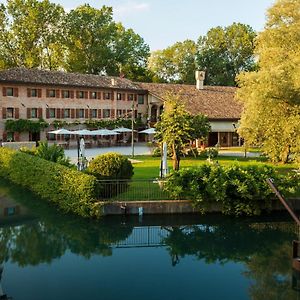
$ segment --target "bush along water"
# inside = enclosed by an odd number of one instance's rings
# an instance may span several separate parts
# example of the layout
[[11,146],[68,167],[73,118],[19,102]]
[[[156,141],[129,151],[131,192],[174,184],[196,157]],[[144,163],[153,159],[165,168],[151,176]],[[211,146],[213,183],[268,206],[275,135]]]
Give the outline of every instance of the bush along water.
[[52,202],[65,212],[70,212],[85,217],[96,217],[100,216],[100,207],[96,200],[96,192],[98,185],[96,178],[94,176],[88,175],[59,164],[42,159],[38,157],[3,147],[0,150],[0,177],[4,177],[15,183],[31,190],[42,198]]
[[273,178],[280,191],[287,195],[291,195],[295,193],[300,186],[299,175],[296,174],[284,176],[278,174],[272,167],[264,165],[260,166],[255,165],[251,166],[242,167],[236,164],[226,167],[217,165],[207,164],[194,169],[183,169],[171,174],[163,187],[176,199],[189,199],[193,200],[195,206],[203,213],[214,205],[218,205],[224,214],[235,215],[259,215],[263,209],[271,209],[271,199],[275,197],[266,182],[266,178]]
[[133,167],[130,161],[125,157],[120,154],[116,153],[105,153],[107,154],[100,155],[95,158],[90,162],[86,172],[94,176],[101,181],[100,184],[99,196],[105,198],[110,198],[118,194],[127,190],[128,186],[127,180],[130,180],[133,175]]

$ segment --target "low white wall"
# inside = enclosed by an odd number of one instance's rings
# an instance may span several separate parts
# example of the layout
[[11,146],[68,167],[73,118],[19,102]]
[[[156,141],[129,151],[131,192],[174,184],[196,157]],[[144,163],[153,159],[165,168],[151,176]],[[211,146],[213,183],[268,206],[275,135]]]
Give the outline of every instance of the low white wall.
[[25,147],[31,149],[31,148],[35,148],[36,144],[36,142],[31,142],[27,141],[29,142],[2,142],[2,146],[5,147],[17,150],[21,148],[21,147]]

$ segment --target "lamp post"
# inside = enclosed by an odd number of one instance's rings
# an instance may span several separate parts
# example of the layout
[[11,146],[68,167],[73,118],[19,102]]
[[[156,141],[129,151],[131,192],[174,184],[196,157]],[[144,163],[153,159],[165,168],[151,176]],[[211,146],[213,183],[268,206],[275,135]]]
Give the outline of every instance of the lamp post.
[[131,124],[131,129],[132,137],[131,141],[132,151],[132,158],[134,158],[134,101],[132,101],[132,109]]

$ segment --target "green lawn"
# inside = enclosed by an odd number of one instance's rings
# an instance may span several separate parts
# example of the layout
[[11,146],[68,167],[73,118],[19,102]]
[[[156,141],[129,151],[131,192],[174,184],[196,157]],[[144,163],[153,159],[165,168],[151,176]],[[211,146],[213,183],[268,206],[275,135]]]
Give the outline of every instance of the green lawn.
[[[160,157],[142,156],[136,156],[135,159],[141,161],[141,162],[133,164],[134,168],[134,174],[133,179],[150,179],[159,177],[160,161]],[[250,158],[236,157],[220,156],[214,160],[223,165],[228,165],[236,162],[242,165],[265,164],[273,166],[277,168],[279,172],[285,173],[297,168],[297,164],[285,164],[287,165],[279,164],[275,164],[268,162],[264,157],[258,158]],[[181,158],[180,168],[192,168],[207,163],[207,160],[202,158]],[[172,168],[172,160],[171,159],[167,162],[171,171]]]

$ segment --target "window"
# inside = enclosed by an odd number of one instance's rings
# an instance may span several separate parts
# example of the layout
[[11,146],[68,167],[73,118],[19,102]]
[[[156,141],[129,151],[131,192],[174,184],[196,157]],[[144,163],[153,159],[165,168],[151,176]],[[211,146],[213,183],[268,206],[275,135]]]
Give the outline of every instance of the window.
[[6,95],[9,96],[14,96],[13,88],[9,87],[7,88],[6,89]]
[[49,97],[56,97],[56,93],[55,90],[49,90],[48,93]]
[[97,118],[97,109],[92,109],[91,112],[91,117],[93,118]]
[[38,97],[38,93],[37,89],[31,89],[30,93],[31,97]]
[[110,118],[110,109],[103,109],[103,117],[106,118]]
[[70,98],[70,91],[68,90],[64,90],[63,93],[63,98]]
[[79,91],[78,94],[78,98],[84,98],[84,91]]
[[14,108],[7,108],[6,111],[6,118],[14,118]]
[[51,118],[55,118],[56,116],[55,112],[55,108],[49,108],[49,117]]
[[133,101],[134,97],[134,95],[132,94],[128,94],[127,99],[128,97],[128,101]]
[[106,100],[110,100],[111,98],[111,93],[107,92],[105,92],[104,95],[104,99]]
[[78,112],[78,117],[80,118],[84,118],[84,109],[79,109]]
[[138,95],[138,104],[144,104],[144,95]]
[[137,117],[138,119],[142,119],[142,113],[138,113]]
[[90,95],[91,99],[97,99],[97,92],[91,92]]
[[64,109],[64,118],[69,118],[70,116],[70,109]]
[[121,93],[117,93],[117,100],[122,100],[122,94]]
[[38,116],[38,112],[37,108],[32,108],[31,111],[31,115],[30,113],[31,118],[37,118]]
[[117,117],[122,117],[122,110],[119,110],[118,108],[117,113]]

